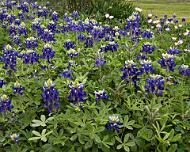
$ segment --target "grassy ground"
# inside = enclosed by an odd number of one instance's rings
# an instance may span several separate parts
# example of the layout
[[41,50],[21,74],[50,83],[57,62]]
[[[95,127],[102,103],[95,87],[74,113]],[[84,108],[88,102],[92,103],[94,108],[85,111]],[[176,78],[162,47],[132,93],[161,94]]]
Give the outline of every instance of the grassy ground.
[[152,13],[159,16],[163,16],[165,14],[171,14],[171,15],[175,13],[178,17],[179,18],[183,18],[183,17],[187,18],[188,21],[190,21],[190,0],[131,0],[135,5],[143,9],[145,14],[150,13]]

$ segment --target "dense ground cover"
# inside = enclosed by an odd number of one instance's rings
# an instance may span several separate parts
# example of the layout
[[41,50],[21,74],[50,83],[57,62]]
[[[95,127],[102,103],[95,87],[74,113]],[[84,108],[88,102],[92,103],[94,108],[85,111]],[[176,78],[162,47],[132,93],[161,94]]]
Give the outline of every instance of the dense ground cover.
[[186,17],[189,22],[190,20],[190,10],[189,12],[190,6],[190,1],[188,0],[131,0],[132,3],[133,1],[135,5],[143,9],[144,10],[144,14],[152,13],[159,16],[160,17],[166,14],[172,14],[176,13],[179,19],[180,18]]
[[190,105],[189,101],[190,95],[190,50],[189,46],[190,36],[190,26],[185,22],[185,18],[178,20],[175,15],[171,16],[166,15],[162,18],[149,14],[146,19],[141,22],[141,9],[137,8],[126,20],[119,20],[106,13],[102,24],[94,19],[84,17],[84,15],[77,12],[67,13],[62,16],[58,13],[44,6],[40,6],[36,3],[4,1],[0,7],[0,44],[2,48],[0,55],[1,76],[0,83],[0,151],[22,152],[33,151],[48,152],[101,151],[105,152],[126,151],[140,152],[155,151],[162,152],[189,151],[190,147]]

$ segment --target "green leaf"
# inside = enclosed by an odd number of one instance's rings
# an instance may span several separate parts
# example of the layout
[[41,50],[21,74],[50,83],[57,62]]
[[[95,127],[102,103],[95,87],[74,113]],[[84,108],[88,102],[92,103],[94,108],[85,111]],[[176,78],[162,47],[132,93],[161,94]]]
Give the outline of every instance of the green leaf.
[[77,134],[74,134],[70,139],[71,141],[75,141],[77,138]]
[[124,146],[121,144],[117,146],[117,149],[120,149]]
[[94,138],[97,143],[101,143],[101,140],[99,136],[95,134],[94,137]]
[[45,142],[47,141],[47,138],[44,136],[42,136],[41,139],[44,143]]
[[45,122],[46,118],[45,119],[45,115],[41,115],[41,117],[40,118],[42,122]]
[[128,146],[126,145],[124,145],[124,150],[127,152],[131,151],[130,150]]
[[124,143],[126,143],[129,139],[129,134],[126,134],[124,138]]
[[118,142],[122,143],[121,139],[117,136],[115,136],[115,138]]
[[41,134],[38,132],[34,130],[35,131],[32,131],[33,134],[37,136],[41,137]]
[[42,132],[42,136],[45,136],[46,130],[47,129],[43,129]]
[[174,136],[170,141],[171,142],[176,142],[180,140],[181,138],[181,134],[178,134]]
[[37,140],[41,138],[42,137],[32,137],[28,139],[29,141],[33,140]]
[[90,141],[86,142],[85,147],[85,149],[88,149],[92,147],[93,141],[92,140],[88,140]]
[[144,127],[142,129],[138,131],[137,136],[142,138],[148,141],[150,141],[152,137],[153,133],[151,129],[146,129],[148,128]]
[[177,149],[177,144],[173,144],[173,146],[172,144],[168,151],[169,152],[175,152]]
[[127,143],[126,144],[126,145],[132,147],[136,145],[135,142],[131,141]]

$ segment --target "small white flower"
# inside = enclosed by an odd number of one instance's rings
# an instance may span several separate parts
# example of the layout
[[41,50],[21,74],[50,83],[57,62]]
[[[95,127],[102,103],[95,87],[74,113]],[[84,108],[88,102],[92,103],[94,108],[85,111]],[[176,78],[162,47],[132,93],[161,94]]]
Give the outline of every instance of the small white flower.
[[179,24],[179,27],[182,27],[182,24]]
[[175,29],[178,29],[178,26],[174,26]]
[[157,24],[156,26],[157,28],[161,28],[161,24]]
[[152,23],[152,19],[150,19],[149,18],[148,23]]
[[170,31],[170,28],[167,28],[164,30],[169,31]]
[[111,16],[109,14],[105,14],[105,17],[108,18]]
[[160,23],[160,20],[157,20],[153,21],[154,24],[156,24]]
[[142,9],[137,7],[136,6],[135,11],[140,12],[142,12]]
[[148,17],[152,17],[153,15],[152,14],[148,14]]
[[174,41],[178,39],[176,37],[172,37],[172,41],[173,39]]
[[185,49],[184,51],[188,53],[190,53],[190,49]]
[[109,16],[109,19],[113,19],[115,17],[113,16]]

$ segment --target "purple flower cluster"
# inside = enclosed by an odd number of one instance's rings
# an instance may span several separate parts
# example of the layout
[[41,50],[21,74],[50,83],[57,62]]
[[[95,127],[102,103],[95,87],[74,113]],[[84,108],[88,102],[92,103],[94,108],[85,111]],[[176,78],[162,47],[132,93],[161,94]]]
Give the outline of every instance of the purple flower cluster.
[[113,51],[111,52],[117,51],[118,47],[118,44],[116,42],[112,41],[113,42],[109,42],[106,46],[102,46],[101,49],[101,51],[108,52],[109,51]]
[[25,42],[25,44],[26,48],[30,49],[34,49],[34,48],[38,47],[38,45],[36,39],[37,38],[31,37],[29,38],[27,38]]
[[55,53],[52,49],[52,46],[50,44],[46,44],[46,46],[45,44],[42,50],[42,58],[45,59],[50,63],[52,58],[53,58]]
[[58,91],[55,89],[54,84],[52,81],[52,80],[49,79],[48,81],[44,83],[44,87],[42,89],[42,93],[43,91],[42,95],[41,95],[44,102],[44,107],[47,108],[49,113],[51,113],[56,110],[60,108],[60,99]]
[[143,74],[145,71],[147,75],[150,71],[151,72],[153,73],[154,72],[151,61],[146,60],[142,60],[141,62],[141,66],[143,67],[140,68],[140,72],[141,70]]
[[0,87],[1,89],[3,85],[6,84],[4,80],[4,78],[0,78]]
[[167,54],[172,54],[173,55],[181,53],[181,51],[175,48],[169,48],[171,49],[167,50]]
[[184,64],[180,66],[179,65],[178,71],[179,69],[179,74],[183,75],[184,76],[190,76],[190,67],[188,65],[184,65]]
[[65,70],[60,74],[59,75],[59,76],[71,79],[72,81],[72,75],[73,71],[71,69],[67,69]]
[[68,56],[72,58],[76,56],[78,56],[79,53],[75,50],[71,48],[71,49],[68,50]]
[[139,80],[138,75],[141,75],[142,74],[136,66],[136,65],[132,60],[128,60],[127,62],[126,60],[124,67],[123,66],[120,70],[124,73],[123,74],[121,78],[122,80],[126,79],[131,80],[137,90],[139,87],[137,85],[137,81]]
[[18,52],[14,51],[10,45],[6,45],[4,48],[3,54],[4,53],[2,57],[1,58],[1,62],[2,60],[5,64],[4,68],[6,69],[10,69],[9,68],[13,70],[15,70],[16,64],[16,57],[18,56]]
[[151,75],[149,79],[148,77],[146,80],[146,85],[144,87],[146,92],[151,93],[152,93],[158,96],[162,96],[163,95],[164,85],[164,81],[162,76],[160,75]]
[[11,110],[13,107],[12,103],[11,105],[12,102],[7,95],[2,95],[0,101],[0,112],[2,112],[11,111]]
[[162,54],[162,56],[160,60],[158,60],[158,62],[161,66],[163,68],[167,68],[171,71],[174,71],[174,66],[175,68],[176,64],[174,61],[173,55],[169,54]]
[[22,95],[24,90],[26,89],[22,86],[21,85],[20,83],[16,82],[13,87],[12,90],[13,88],[14,94],[18,94]]
[[96,98],[96,102],[100,101],[98,100],[108,99],[109,97],[106,92],[105,90],[101,90],[97,91],[96,89],[95,94]]
[[37,63],[40,57],[35,51],[31,50],[27,50],[26,53],[20,54],[19,56],[22,60],[23,58],[23,63],[26,64],[34,64],[36,61]]
[[107,123],[105,127],[109,130],[112,130],[113,129],[117,131],[118,133],[120,130],[120,128],[123,123],[120,122],[122,121],[120,121],[118,116],[116,115],[111,115],[110,117],[109,115],[108,121],[110,122]]
[[73,42],[69,40],[68,39],[65,43],[64,41],[64,48],[68,49],[66,50],[73,49],[74,49],[75,45],[74,47],[74,42]]
[[149,43],[144,43],[141,50],[140,51],[141,53],[150,54],[155,50],[155,46],[151,46],[151,44]]
[[85,102],[86,100],[86,92],[84,92],[84,84],[79,84],[77,85],[69,85],[69,87],[71,90],[70,89],[70,94],[68,98],[70,100],[68,101],[73,101],[74,104],[81,102]]
[[20,135],[16,133],[15,133],[11,135],[10,136],[11,140],[15,143],[18,144],[19,140],[19,137]]

